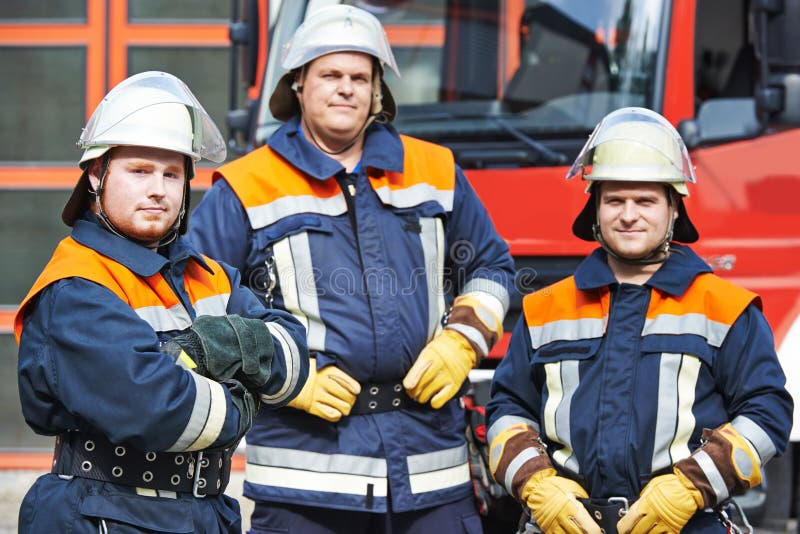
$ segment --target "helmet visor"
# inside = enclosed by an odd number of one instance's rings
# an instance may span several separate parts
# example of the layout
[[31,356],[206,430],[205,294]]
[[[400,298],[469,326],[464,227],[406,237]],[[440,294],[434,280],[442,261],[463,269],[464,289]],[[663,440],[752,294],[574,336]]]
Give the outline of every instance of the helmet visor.
[[669,183],[683,183],[696,181],[693,167],[683,140],[670,123],[659,114],[644,108],[623,108],[609,114],[598,124],[566,175],[567,180],[579,175],[587,180],[630,181],[647,181]]
[[[203,107],[185,84],[175,76],[162,72],[143,72],[126,79],[110,91],[97,107],[80,136],[76,146],[81,149],[89,149],[93,147],[122,145],[137,146],[148,146],[176,151],[188,155],[195,161],[205,158],[215,162],[223,162],[226,156],[226,148],[223,136]],[[186,112],[177,111],[183,108]]]

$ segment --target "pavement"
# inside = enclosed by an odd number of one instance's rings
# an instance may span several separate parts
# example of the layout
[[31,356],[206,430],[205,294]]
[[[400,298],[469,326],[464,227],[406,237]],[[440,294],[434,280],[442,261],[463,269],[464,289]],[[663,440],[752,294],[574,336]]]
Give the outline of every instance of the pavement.
[[[28,489],[42,473],[38,471],[26,470],[0,470],[0,534],[11,534],[17,532],[17,525],[18,513],[21,501]],[[244,471],[233,471],[226,493],[238,499],[242,508],[243,524],[243,533],[249,528],[249,518],[253,508],[253,502],[246,498],[242,497],[242,486],[244,475]],[[766,528],[757,527],[753,530],[759,534],[796,534],[797,520],[790,520],[784,525],[770,525]],[[488,532],[484,534],[511,534],[513,533]]]

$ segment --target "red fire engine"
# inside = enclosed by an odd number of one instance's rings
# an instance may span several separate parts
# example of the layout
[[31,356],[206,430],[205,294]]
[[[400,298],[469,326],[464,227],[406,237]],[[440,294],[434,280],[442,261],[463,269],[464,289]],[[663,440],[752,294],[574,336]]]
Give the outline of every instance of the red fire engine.
[[[367,0],[350,2],[375,14],[384,23],[403,77],[386,76],[400,109],[394,125],[400,132],[449,146],[487,207],[499,232],[509,243],[518,271],[516,297],[505,326],[508,332],[518,318],[521,295],[567,276],[592,246],[571,236],[571,222],[586,200],[581,184],[565,182],[565,173],[596,123],[613,108],[641,105],[660,112],[678,127],[690,151],[698,180],[686,205],[702,237],[694,248],[721,275],[761,294],[793,395],[800,400],[800,169],[791,156],[800,146],[800,33],[800,2],[772,0],[460,0],[420,1]],[[244,78],[250,97],[244,108],[228,113],[232,149],[242,152],[262,144],[280,123],[270,115],[266,101],[281,74],[280,49],[309,12],[333,2],[250,0],[238,3],[230,33],[235,46],[233,84]],[[769,473],[770,506],[789,507],[793,497],[792,450]],[[764,494],[747,495],[749,510],[763,513]],[[502,358],[504,342],[492,354]],[[791,438],[800,441],[800,428],[795,428]]]

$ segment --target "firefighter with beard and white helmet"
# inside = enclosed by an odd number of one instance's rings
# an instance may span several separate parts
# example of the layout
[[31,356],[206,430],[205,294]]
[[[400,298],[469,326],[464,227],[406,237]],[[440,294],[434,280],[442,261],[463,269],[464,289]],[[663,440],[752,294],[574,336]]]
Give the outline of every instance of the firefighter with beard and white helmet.
[[399,71],[380,21],[366,10],[339,4],[311,12],[283,51],[284,74],[268,102],[273,116],[284,122],[264,146],[218,169],[216,181],[192,215],[191,238],[204,252],[240,268],[245,276],[273,306],[290,311],[306,325],[312,362],[311,377],[300,395],[272,418],[258,418],[248,436],[245,496],[256,501],[250,532],[429,532],[480,532],[481,523],[473,496],[463,407],[458,403],[468,375],[500,337],[513,283],[513,263],[507,247],[449,149],[400,134],[390,124],[398,110],[384,78],[384,70]]
[[193,94],[179,79],[165,72],[145,72],[130,77],[111,90],[98,105],[79,139],[81,176],[61,215],[72,231],[58,246],[16,314],[14,325],[19,348],[19,392],[23,415],[34,432],[56,437],[52,471],[39,478],[24,498],[19,514],[19,532],[109,532],[124,531],[232,533],[242,530],[238,502],[223,494],[229,478],[232,453],[251,425],[257,406],[282,407],[300,392],[307,375],[308,362],[303,326],[286,312],[265,309],[249,289],[241,285],[239,272],[198,253],[185,238],[190,182],[200,158],[221,162],[226,152],[222,136]]
[[575,236],[601,244],[568,278],[523,298],[523,315],[513,332],[508,352],[496,370],[487,407],[490,468],[496,479],[525,506],[541,532],[726,532],[717,507],[760,483],[765,463],[785,450],[791,426],[793,406],[758,295],[713,275],[711,268],[687,245],[699,238],[683,203],[696,176],[680,134],[661,115],[643,108],[622,108],[602,119],[566,176],[587,179],[589,200],[572,225]]

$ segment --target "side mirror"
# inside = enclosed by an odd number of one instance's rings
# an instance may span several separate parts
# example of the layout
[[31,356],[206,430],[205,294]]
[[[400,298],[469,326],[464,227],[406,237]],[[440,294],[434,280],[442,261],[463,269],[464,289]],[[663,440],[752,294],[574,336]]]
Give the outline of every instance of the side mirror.
[[[238,47],[241,51],[241,80],[248,86],[253,86],[256,82],[258,61],[259,31],[261,23],[258,7],[258,0],[244,0],[244,12],[240,21],[234,18],[229,27],[229,36],[234,52]],[[239,15],[234,13],[233,18]],[[233,57],[234,63],[237,57]]]
[[756,101],[752,98],[721,98],[710,99],[702,103],[698,111],[697,118],[681,121],[678,125],[678,131],[689,150],[701,145],[712,144],[756,137],[762,132],[763,128],[756,113]]

